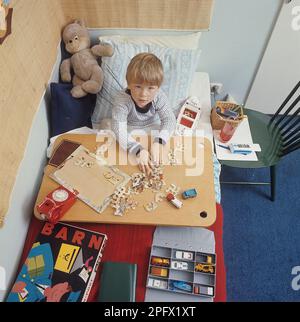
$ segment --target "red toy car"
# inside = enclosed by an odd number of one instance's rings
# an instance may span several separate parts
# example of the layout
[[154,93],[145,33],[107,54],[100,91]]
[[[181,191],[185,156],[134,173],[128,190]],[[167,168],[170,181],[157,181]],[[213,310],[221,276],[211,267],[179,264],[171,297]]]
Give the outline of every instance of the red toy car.
[[49,193],[41,204],[37,205],[37,209],[43,218],[54,224],[56,224],[59,220],[76,201],[78,192],[77,191],[73,192],[70,191],[61,185],[60,187]]

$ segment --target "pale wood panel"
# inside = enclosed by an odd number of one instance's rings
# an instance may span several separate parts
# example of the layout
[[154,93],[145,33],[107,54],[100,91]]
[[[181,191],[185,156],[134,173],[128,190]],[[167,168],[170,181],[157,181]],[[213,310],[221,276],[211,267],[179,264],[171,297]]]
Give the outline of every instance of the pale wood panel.
[[[198,226],[207,227],[213,224],[216,219],[215,192],[214,191],[214,177],[212,157],[212,145],[208,139],[194,137],[181,142],[184,144],[185,150],[182,160],[187,160],[184,164],[173,166],[167,164],[164,168],[164,180],[166,184],[162,190],[163,193],[172,183],[181,188],[181,191],[192,188],[196,188],[198,192],[198,197],[191,199],[183,200],[180,195],[177,197],[183,201],[183,208],[177,209],[165,200],[159,203],[158,208],[152,212],[147,212],[142,206],[153,200],[154,196],[153,192],[148,189],[144,190],[141,194],[132,196],[138,203],[137,208],[128,212],[121,217],[113,215],[113,210],[109,205],[103,213],[98,213],[83,202],[79,200],[69,209],[62,219],[63,221],[80,222],[88,222],[130,224],[155,225],[182,226]],[[41,203],[48,194],[60,185],[49,177],[49,174],[57,169],[53,166],[47,165],[44,171],[44,175],[34,209],[34,213],[37,218],[41,219],[40,215],[35,207]],[[92,152],[97,148],[96,135],[64,134],[55,141],[55,147],[64,139],[80,143]],[[117,165],[120,170],[130,175],[139,171],[137,166],[131,165],[118,165],[118,161]],[[126,152],[116,148],[116,160],[122,160],[126,159]],[[197,165],[189,162],[185,155],[190,155],[198,160]],[[199,214],[205,210],[208,217],[202,218]],[[174,138],[171,138],[171,146],[174,147],[178,141],[174,142]],[[187,168],[194,173],[186,172]],[[116,164],[108,162],[112,165]]]
[[66,20],[68,21],[79,18],[84,19],[88,27],[99,28],[122,28],[165,29],[188,30],[207,30],[210,25],[211,16],[213,4],[213,0],[62,0],[62,8],[66,15]]
[[17,174],[18,168],[23,157],[32,121],[49,79],[57,54],[57,46],[59,42],[61,29],[64,23],[64,16],[60,7],[60,0],[15,0],[10,3],[13,9],[12,32],[0,47],[0,126],[1,130],[0,151],[0,176],[1,180],[0,189],[0,223],[2,223],[9,206],[9,198]]

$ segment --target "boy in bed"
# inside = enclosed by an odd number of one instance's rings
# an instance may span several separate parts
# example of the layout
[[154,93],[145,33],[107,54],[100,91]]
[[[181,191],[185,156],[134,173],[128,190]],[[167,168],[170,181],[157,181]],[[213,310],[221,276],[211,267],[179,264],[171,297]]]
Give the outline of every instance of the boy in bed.
[[[127,68],[126,78],[128,87],[124,90],[120,91],[115,99],[112,114],[112,128],[121,147],[127,150],[136,156],[140,170],[149,175],[154,164],[159,164],[161,161],[161,156],[162,146],[166,144],[175,128],[176,124],[176,119],[169,105],[167,97],[160,88],[163,80],[163,67],[161,62],[154,54],[148,53],[141,53],[132,58]],[[150,152],[146,149],[132,137],[128,131],[127,126],[144,129],[158,122],[160,120],[160,129],[154,137]]]

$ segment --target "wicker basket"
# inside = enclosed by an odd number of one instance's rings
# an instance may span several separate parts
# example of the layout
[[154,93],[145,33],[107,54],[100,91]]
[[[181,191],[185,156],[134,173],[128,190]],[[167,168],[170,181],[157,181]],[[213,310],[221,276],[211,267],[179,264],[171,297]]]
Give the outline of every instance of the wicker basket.
[[[216,101],[216,103],[212,110],[211,115],[211,123],[213,130],[221,130],[226,122],[231,124],[232,126],[237,127],[244,117],[243,113],[243,109],[242,106],[235,103],[224,101]],[[234,120],[226,118],[224,118],[218,114],[217,115],[216,109],[219,107],[225,109],[234,110],[234,111],[239,113],[239,117]]]

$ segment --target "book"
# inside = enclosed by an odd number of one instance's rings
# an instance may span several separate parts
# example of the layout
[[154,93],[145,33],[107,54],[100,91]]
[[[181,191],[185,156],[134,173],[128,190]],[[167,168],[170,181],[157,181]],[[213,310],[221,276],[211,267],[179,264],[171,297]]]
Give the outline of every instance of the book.
[[108,237],[104,234],[63,223],[54,224],[46,222],[36,239],[6,300],[8,302],[83,302],[87,301],[103,252]]
[[98,302],[135,302],[136,285],[137,271],[137,264],[128,263],[124,262],[105,262],[103,265],[103,270],[101,276],[100,285],[100,289],[98,297]]
[[55,149],[52,154],[51,158],[49,160],[48,164],[53,166],[56,167],[60,166],[81,144],[79,143],[68,140],[63,140]]

